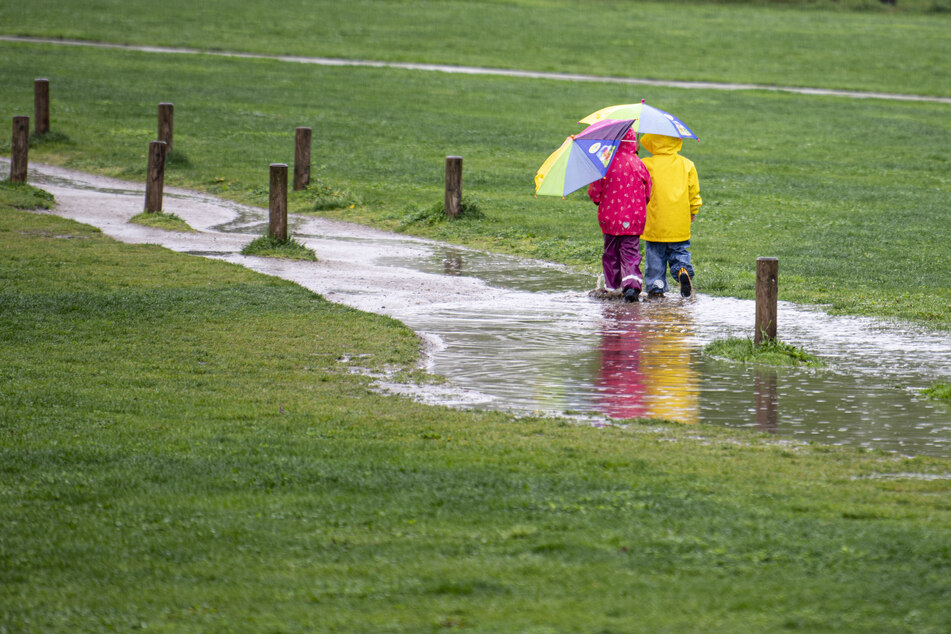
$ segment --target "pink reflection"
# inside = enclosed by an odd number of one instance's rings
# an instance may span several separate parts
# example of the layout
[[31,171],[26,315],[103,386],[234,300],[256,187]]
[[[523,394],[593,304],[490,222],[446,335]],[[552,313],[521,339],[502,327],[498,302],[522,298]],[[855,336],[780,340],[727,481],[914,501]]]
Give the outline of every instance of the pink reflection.
[[599,411],[613,418],[662,418],[695,424],[699,419],[699,376],[693,365],[693,347],[690,342],[693,331],[688,312],[678,309],[678,304],[671,302],[644,304],[623,304],[607,302],[604,309],[605,322],[601,332],[600,353],[601,361],[597,382]]
[[640,364],[643,344],[643,334],[632,317],[639,313],[640,305],[622,306],[610,305],[605,308],[605,317],[606,323],[601,333],[600,352],[600,369],[596,384],[598,391],[598,410],[613,418],[637,418],[649,416],[644,397],[646,392]]

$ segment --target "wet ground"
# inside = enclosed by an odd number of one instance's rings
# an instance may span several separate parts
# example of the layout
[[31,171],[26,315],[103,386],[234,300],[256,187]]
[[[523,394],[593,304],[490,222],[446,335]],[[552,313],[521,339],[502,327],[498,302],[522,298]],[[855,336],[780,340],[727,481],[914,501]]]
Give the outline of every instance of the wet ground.
[[57,214],[99,227],[107,234],[125,242],[153,242],[178,251],[235,262],[261,272],[290,279],[333,301],[397,318],[418,332],[427,344],[426,368],[449,379],[448,385],[410,390],[419,399],[461,407],[503,409],[520,413],[571,414],[617,418],[654,417],[760,429],[787,437],[951,457],[951,405],[919,396],[917,391],[938,380],[951,381],[951,337],[912,326],[868,319],[830,316],[816,308],[780,302],[778,324],[781,339],[817,354],[828,364],[824,369],[755,368],[700,356],[701,347],[715,338],[752,336],[754,302],[698,295],[690,300],[673,297],[637,305],[591,297],[596,278],[546,263],[488,254],[318,218],[293,217],[290,224],[294,237],[316,251],[320,262],[306,263],[240,256],[240,247],[266,231],[266,212],[182,190],[166,190],[164,210],[183,218],[200,233],[186,234],[153,229],[126,222],[144,207],[143,187],[50,167],[33,166],[29,180],[57,196]]

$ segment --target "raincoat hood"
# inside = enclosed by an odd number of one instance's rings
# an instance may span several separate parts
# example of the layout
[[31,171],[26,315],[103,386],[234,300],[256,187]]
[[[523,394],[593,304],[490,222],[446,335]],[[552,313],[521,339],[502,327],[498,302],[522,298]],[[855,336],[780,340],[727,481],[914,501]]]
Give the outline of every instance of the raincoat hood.
[[633,129],[629,129],[626,133],[618,147],[617,154],[625,154],[629,155],[637,153],[638,147],[637,135]]
[[667,155],[679,153],[682,147],[683,143],[682,139],[674,137],[651,134],[644,134],[641,138],[641,144],[653,155]]
[[641,238],[646,241],[674,243],[689,240],[691,235],[691,217],[699,211],[702,201],[699,191],[699,181],[694,162],[678,154],[683,143],[680,138],[644,133],[640,142],[652,155],[642,160],[651,174],[654,190],[647,206],[645,228]]

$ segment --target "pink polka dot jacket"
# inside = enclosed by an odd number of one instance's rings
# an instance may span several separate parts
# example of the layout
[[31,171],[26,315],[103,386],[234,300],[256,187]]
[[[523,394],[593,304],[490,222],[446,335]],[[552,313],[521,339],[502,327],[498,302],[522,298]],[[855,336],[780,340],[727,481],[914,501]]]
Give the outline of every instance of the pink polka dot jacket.
[[613,235],[639,235],[643,233],[646,217],[646,206],[652,191],[651,177],[646,167],[637,155],[636,133],[629,130],[620,145],[605,177],[588,185],[588,194],[592,201],[598,205],[598,220],[603,233]]

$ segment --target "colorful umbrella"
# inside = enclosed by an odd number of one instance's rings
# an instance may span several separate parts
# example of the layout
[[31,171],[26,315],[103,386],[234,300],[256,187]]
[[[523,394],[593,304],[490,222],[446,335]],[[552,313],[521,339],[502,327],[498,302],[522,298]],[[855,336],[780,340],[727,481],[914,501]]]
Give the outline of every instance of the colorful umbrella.
[[680,119],[668,113],[648,105],[642,101],[641,103],[616,105],[604,108],[581,119],[578,123],[595,124],[603,121],[636,120],[634,128],[638,134],[649,133],[673,137],[699,139]]
[[535,175],[536,194],[564,196],[596,180],[603,178],[623,137],[634,122],[634,119],[618,120],[612,119],[598,122],[590,126],[580,133],[568,137],[562,145],[546,159]]

